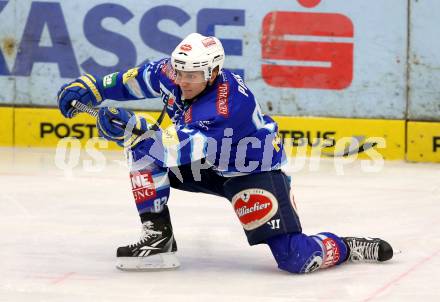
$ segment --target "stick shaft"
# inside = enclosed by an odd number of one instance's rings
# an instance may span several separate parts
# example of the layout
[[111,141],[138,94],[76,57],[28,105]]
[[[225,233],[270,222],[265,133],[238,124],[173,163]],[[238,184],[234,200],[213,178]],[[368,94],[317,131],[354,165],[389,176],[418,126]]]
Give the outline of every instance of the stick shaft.
[[[98,117],[98,110],[90,107],[76,100],[72,100],[71,104],[74,108],[81,112],[85,112],[94,117]],[[136,135],[142,135],[147,132],[147,131],[152,130],[154,131],[158,129],[164,118],[166,110],[166,106],[164,106],[156,123],[151,126],[149,130],[145,131],[135,128],[132,129],[132,133]],[[111,123],[115,125],[121,129],[124,130],[126,126],[127,125],[117,119],[113,119],[112,118]]]
[[[74,108],[81,112],[87,113],[92,116],[96,118],[98,115],[98,110],[90,107],[76,100],[72,100],[71,104]],[[126,124],[116,119],[111,119],[110,122],[122,130],[125,130]],[[132,133],[136,135],[141,135],[145,133],[146,132],[136,128],[132,128]]]

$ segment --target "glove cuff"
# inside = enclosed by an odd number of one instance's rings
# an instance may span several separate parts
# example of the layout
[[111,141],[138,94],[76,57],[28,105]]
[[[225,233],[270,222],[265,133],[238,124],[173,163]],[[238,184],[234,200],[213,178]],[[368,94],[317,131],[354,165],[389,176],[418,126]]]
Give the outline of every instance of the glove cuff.
[[77,82],[79,82],[83,84],[85,88],[89,91],[90,95],[93,96],[94,100],[93,106],[95,106],[99,104],[99,103],[103,101],[103,98],[98,86],[96,78],[89,74],[86,74],[77,79]]

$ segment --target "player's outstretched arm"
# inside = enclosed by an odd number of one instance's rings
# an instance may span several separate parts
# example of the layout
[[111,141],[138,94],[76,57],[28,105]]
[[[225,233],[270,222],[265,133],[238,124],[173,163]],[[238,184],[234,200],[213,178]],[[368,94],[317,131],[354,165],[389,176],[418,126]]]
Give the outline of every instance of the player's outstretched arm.
[[92,108],[97,106],[103,101],[107,99],[122,101],[150,98],[155,98],[160,96],[159,79],[161,72],[160,66],[166,62],[166,60],[162,60],[157,62],[146,64],[142,66],[129,69],[124,71],[112,73],[101,78],[88,74],[82,76],[72,82],[66,84],[61,87],[57,94],[58,106],[62,114],[67,118],[71,118],[79,111],[71,105],[73,100]]
[[120,101],[133,100],[149,98],[156,98],[160,96],[160,88],[159,79],[161,76],[162,65],[168,61],[164,59],[159,61],[150,63],[123,71],[115,72],[104,76],[97,83],[100,91],[105,99],[119,100]]

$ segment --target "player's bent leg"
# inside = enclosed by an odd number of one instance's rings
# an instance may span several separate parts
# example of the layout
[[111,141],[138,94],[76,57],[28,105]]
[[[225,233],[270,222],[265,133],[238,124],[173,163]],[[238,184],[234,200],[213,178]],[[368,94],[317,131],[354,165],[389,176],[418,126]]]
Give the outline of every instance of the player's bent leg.
[[280,269],[293,273],[307,273],[337,265],[343,262],[347,259],[347,247],[342,239],[331,233],[322,233],[312,236],[308,236],[301,233],[293,233],[280,235],[268,239],[267,242],[276,261]]
[[316,235],[310,236],[300,233],[285,234],[269,238],[267,242],[276,261],[280,269],[293,273],[307,273],[337,265],[347,261],[354,262],[382,262],[391,259],[393,255],[393,250],[390,244],[380,238],[344,237],[339,237],[331,233],[320,233]]
[[231,202],[234,210],[242,225],[250,245],[265,243],[267,239],[280,235],[291,233],[301,233],[302,230],[299,218],[293,205],[290,195],[290,181],[286,175],[281,171],[277,170],[235,177],[225,181],[223,186],[225,195]]
[[392,258],[392,249],[389,244],[378,238],[373,239],[352,237],[339,237],[331,233],[322,233],[312,236],[302,234],[301,224],[290,196],[290,183],[288,178],[282,171],[270,171],[266,172],[231,178],[223,183],[224,194],[231,202],[244,230],[250,245],[265,243],[269,244],[272,252],[280,268],[293,273],[305,273],[337,265],[347,260],[354,261],[384,261]]

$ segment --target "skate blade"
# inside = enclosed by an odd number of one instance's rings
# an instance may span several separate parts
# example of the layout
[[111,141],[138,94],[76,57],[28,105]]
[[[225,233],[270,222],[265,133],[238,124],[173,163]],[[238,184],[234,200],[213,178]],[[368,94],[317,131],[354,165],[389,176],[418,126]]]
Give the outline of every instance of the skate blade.
[[402,250],[398,249],[395,249],[393,252],[393,256],[402,254],[403,253]]
[[116,268],[117,268],[123,271],[157,271],[177,269],[180,265],[180,263],[176,256],[174,252],[169,253],[163,253],[145,257],[117,257],[117,261]]

